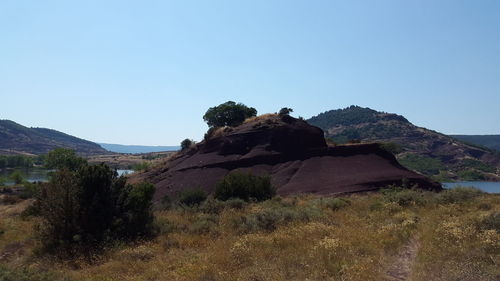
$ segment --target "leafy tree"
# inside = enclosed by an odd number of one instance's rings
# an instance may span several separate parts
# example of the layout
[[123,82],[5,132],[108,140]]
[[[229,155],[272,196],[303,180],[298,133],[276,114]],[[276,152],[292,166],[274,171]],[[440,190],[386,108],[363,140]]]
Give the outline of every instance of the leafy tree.
[[42,185],[37,195],[35,204],[42,219],[38,233],[45,250],[64,250],[58,253],[65,253],[72,254],[80,252],[85,254],[109,241],[117,239],[128,239],[147,234],[151,228],[153,219],[151,202],[154,192],[154,186],[146,183],[135,185],[127,185],[125,177],[118,177],[117,173],[104,164],[96,165],[82,164],[78,170],[74,171],[64,168],[54,173],[49,183]]
[[18,168],[22,167],[27,168],[31,168],[33,165],[33,157],[21,155],[5,156],[1,156],[0,154],[0,168],[7,168],[5,167],[12,168]]
[[52,169],[61,169],[65,168],[74,171],[78,169],[82,164],[86,163],[85,159],[77,156],[74,150],[62,148],[56,148],[48,153],[45,159],[45,164],[47,168]]
[[293,113],[293,109],[291,108],[284,107],[283,109],[282,107],[278,113],[280,116],[289,115],[292,111]]
[[192,140],[185,138],[187,139],[184,139],[181,143],[181,150],[184,150],[190,147],[193,143],[193,141]]
[[255,108],[249,107],[241,103],[236,103],[232,101],[227,102],[214,107],[209,108],[203,117],[204,121],[208,123],[208,127],[238,126],[246,119],[257,115],[257,111]]

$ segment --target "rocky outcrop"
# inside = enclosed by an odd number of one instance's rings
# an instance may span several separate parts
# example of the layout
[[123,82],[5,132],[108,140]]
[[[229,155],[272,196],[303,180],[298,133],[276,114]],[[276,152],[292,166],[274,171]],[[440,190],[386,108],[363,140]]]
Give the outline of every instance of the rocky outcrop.
[[201,187],[210,193],[218,181],[229,172],[236,170],[258,174],[270,174],[279,194],[284,195],[299,193],[333,194],[365,191],[372,190],[392,184],[401,184],[403,180],[425,189],[439,190],[441,186],[425,177],[406,169],[399,164],[392,154],[380,148],[378,143],[330,147],[326,144],[323,132],[320,128],[309,125],[307,122],[287,116],[269,115],[264,117],[257,117],[235,128],[220,129],[206,140],[187,150],[179,153],[162,166],[133,177],[132,181],[146,180],[155,184],[157,188],[156,200],[167,194],[171,195],[188,188]]

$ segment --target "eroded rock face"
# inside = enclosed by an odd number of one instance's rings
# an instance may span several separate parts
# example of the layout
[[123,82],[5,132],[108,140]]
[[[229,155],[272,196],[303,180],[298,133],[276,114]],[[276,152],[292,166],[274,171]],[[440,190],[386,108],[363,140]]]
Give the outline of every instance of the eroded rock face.
[[325,142],[322,130],[303,121],[287,116],[272,115],[253,120],[235,128],[222,129],[213,136],[187,151],[180,153],[162,167],[136,176],[131,181],[147,180],[155,184],[157,188],[156,197],[157,201],[165,195],[172,195],[184,189],[200,187],[208,192],[212,192],[216,183],[229,172],[235,170],[257,174],[270,174],[279,194],[284,195],[299,193],[337,194],[372,190],[392,184],[401,184],[403,179],[422,188],[436,190],[441,189],[440,185],[423,176],[406,169],[397,162],[393,155],[380,148],[378,144],[365,144],[330,147]]

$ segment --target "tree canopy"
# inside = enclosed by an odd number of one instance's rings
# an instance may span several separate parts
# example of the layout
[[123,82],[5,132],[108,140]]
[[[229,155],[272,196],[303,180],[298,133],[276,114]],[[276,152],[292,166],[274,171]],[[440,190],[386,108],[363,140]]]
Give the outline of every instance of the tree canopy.
[[237,126],[243,123],[246,118],[252,117],[257,115],[257,111],[255,108],[249,107],[241,103],[236,103],[233,101],[229,101],[214,107],[209,108],[203,117],[204,120],[208,125],[210,127]]
[[74,150],[62,148],[57,148],[50,151],[47,155],[45,159],[45,166],[50,169],[61,169],[66,168],[73,171],[78,169],[82,164],[86,162],[83,158],[77,156]]

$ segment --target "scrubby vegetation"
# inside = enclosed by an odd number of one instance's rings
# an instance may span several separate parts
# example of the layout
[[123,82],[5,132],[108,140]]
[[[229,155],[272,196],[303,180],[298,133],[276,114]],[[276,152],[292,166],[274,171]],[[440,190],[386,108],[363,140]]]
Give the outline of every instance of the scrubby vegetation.
[[0,168],[29,168],[33,167],[34,164],[41,164],[43,161],[43,157],[39,156],[38,157],[28,156],[19,155],[9,156],[0,155]]
[[151,200],[154,193],[154,186],[150,184],[127,185],[124,177],[117,177],[116,173],[104,164],[92,166],[84,164],[75,172],[65,169],[60,170],[53,175],[49,183],[41,185],[41,189],[36,199],[35,205],[41,220],[37,231],[44,251],[67,255],[87,254],[113,240],[127,239],[148,234],[152,226]]
[[338,126],[348,126],[365,123],[372,123],[377,121],[381,119],[386,120],[396,120],[404,122],[409,122],[403,116],[392,114],[385,114],[381,113],[369,108],[365,108],[358,106],[351,106],[343,109],[333,110],[327,111],[309,119],[308,122],[313,125],[317,126],[321,128],[330,128]]
[[285,108],[281,108],[278,113],[279,116],[291,115],[289,114],[294,111],[293,110],[292,108],[284,107]]
[[151,167],[151,163],[146,161],[142,161],[144,162],[137,163],[132,165],[131,168],[132,170],[137,171],[146,171]]
[[227,200],[233,198],[238,198],[247,201],[251,200],[262,201],[272,198],[276,193],[275,189],[271,184],[271,177],[268,175],[259,176],[237,172],[232,172],[227,175],[215,186],[214,197],[220,200]]
[[[278,197],[260,202],[247,202],[241,199],[222,201],[210,197],[199,204],[184,208],[173,207],[155,212],[155,227],[158,235],[153,239],[112,246],[94,262],[77,259],[70,262],[47,259],[33,258],[33,227],[38,221],[37,217],[22,217],[18,215],[27,201],[19,202],[17,211],[0,205],[0,255],[4,264],[0,269],[0,276],[7,280],[304,280],[389,280],[392,267],[402,268],[408,266],[411,270],[405,274],[412,280],[496,280],[500,273],[497,264],[500,257],[499,213],[500,195],[482,193],[474,188],[459,188],[436,193],[413,189],[391,187],[380,192],[342,197],[323,197],[304,195],[284,198]],[[52,268],[54,272],[40,273],[47,268]],[[411,258],[401,259],[402,254]],[[406,245],[416,245],[413,249]]]
[[25,180],[22,174],[19,170],[15,170],[10,176],[10,179],[16,184],[20,184],[24,182]]
[[191,206],[199,205],[204,201],[207,199],[207,193],[203,190],[199,188],[195,188],[193,189],[188,189],[180,193],[178,197],[178,203],[185,206]]
[[[125,177],[118,177],[117,173],[105,164],[95,165],[89,165],[87,161],[77,156],[72,150],[58,149],[47,154],[47,162],[49,166],[58,170],[52,172],[48,183],[28,183],[23,181],[22,177],[16,177],[16,183],[24,183],[14,189],[4,190],[0,203],[8,205],[15,209],[15,204],[23,202],[33,202],[20,214],[23,219],[33,218],[33,227],[32,232],[36,253],[41,254],[51,254],[65,259],[84,256],[88,259],[105,247],[113,244],[117,241],[128,241],[149,235],[153,229],[152,199],[154,192],[154,186],[146,183],[131,185],[127,184]],[[16,271],[9,272],[7,276],[20,273]],[[22,199],[35,198],[28,201]]]
[[194,144],[192,140],[188,139],[184,139],[181,143],[181,150],[184,150],[189,148]]
[[398,159],[401,164],[406,167],[412,170],[422,173],[422,174],[430,176],[439,174],[440,171],[445,169],[443,163],[438,159],[416,154],[411,154],[409,153],[404,155]]

